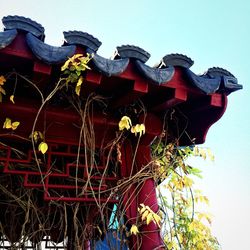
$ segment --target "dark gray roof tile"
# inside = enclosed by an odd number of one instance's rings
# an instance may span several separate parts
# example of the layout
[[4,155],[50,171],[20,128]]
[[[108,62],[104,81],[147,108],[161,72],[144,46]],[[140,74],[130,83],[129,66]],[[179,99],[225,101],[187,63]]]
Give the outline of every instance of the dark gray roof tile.
[[186,68],[190,68],[194,63],[194,61],[190,58],[185,55],[181,54],[174,53],[176,54],[171,54],[164,56],[162,60],[166,67],[167,66],[178,66]]
[[92,50],[96,52],[101,45],[102,44],[98,39],[91,35],[85,32],[77,31],[70,31],[66,32],[63,32],[65,40],[68,44],[72,45],[81,45]]
[[15,29],[24,31],[28,32],[41,39],[42,40],[44,40],[44,29],[42,25],[34,21],[29,18],[26,18],[22,16],[16,16],[18,15],[13,16],[9,16],[11,15],[3,17],[2,22],[4,24],[5,28],[5,30],[10,30]]
[[134,61],[136,62],[137,67],[142,74],[146,77],[159,85],[167,82],[171,80],[175,72],[174,67],[171,66],[163,69],[155,68],[150,67],[138,60]]
[[2,49],[8,46],[15,38],[17,34],[17,30],[15,29],[11,30],[9,30],[2,32],[0,32],[0,49]]
[[237,79],[235,77],[227,76],[222,76],[222,87],[220,88],[220,92],[222,92],[228,95],[235,91],[239,90],[243,88],[243,86],[239,84],[238,83]]
[[186,74],[193,85],[204,92],[204,93],[209,94],[215,93],[219,88],[221,83],[221,77],[219,77],[211,78],[205,75],[200,76],[193,73],[191,70],[187,69],[186,70]]
[[132,45],[121,45],[123,46],[118,46],[117,49],[118,55],[122,58],[131,58],[139,60],[145,63],[150,57],[150,54],[146,51],[139,47]]
[[[91,61],[94,65],[95,68],[102,73],[108,76],[117,75],[118,75],[125,71],[129,63],[129,58],[119,59],[113,60],[102,57],[95,53]],[[93,52],[92,50],[88,49],[87,48],[87,53],[92,54]]]
[[235,77],[233,74],[226,70],[222,68],[218,67],[211,67],[213,68],[209,68],[206,74],[213,77],[220,76],[228,76],[236,78]]
[[36,57],[44,62],[48,64],[57,64],[65,62],[65,61],[75,53],[76,48],[77,47],[73,45],[58,47],[49,45],[41,41],[32,34],[28,33],[26,36],[26,40],[28,45]]

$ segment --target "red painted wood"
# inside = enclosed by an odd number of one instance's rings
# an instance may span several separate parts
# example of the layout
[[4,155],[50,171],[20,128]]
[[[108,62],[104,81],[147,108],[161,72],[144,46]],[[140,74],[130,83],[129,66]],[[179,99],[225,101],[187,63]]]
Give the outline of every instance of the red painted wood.
[[130,61],[125,71],[120,74],[119,77],[132,80],[137,80],[141,79],[141,80],[146,82],[145,78],[144,78],[140,75],[136,69],[136,67],[132,61]]
[[[34,64],[33,71],[36,73],[44,74],[45,75],[49,75],[51,74],[52,66],[44,63],[40,61],[35,61]],[[34,82],[36,82],[35,80]]]
[[[196,108],[194,112],[191,112],[188,118],[189,118],[189,123],[187,129],[191,138],[196,138],[195,143],[200,144],[204,143],[206,138],[207,133],[210,127],[215,123],[222,117],[225,112],[227,105],[227,96],[218,94],[215,98],[211,97],[209,97],[209,102],[205,105]],[[183,144],[188,143],[187,141],[183,140],[182,142]]]
[[219,107],[223,107],[224,105],[224,100],[223,102],[224,98],[225,97],[221,94],[218,94],[216,93],[211,95],[211,99],[210,102],[211,106]]
[[[140,117],[139,122],[146,125],[146,134],[141,137],[134,163],[134,158],[137,142],[137,138],[130,137],[121,147],[122,155],[121,178],[128,179],[151,161],[150,150],[150,145],[154,138],[162,133],[163,127],[164,112],[168,109],[178,106],[188,122],[187,131],[191,138],[196,138],[196,143],[203,143],[210,126],[220,119],[226,109],[227,103],[227,97],[218,93],[210,95],[206,95],[200,90],[191,85],[182,67],[175,67],[175,72],[173,77],[170,81],[159,86],[151,83],[139,73],[132,59],[126,70],[118,76],[107,77],[93,69],[86,72],[85,79],[81,93],[82,100],[94,91],[108,98],[108,115],[100,114],[94,109],[93,121],[97,148],[114,139],[118,128],[117,112],[115,117],[113,111],[118,108],[127,106],[139,100],[143,101],[147,108],[153,112]],[[9,46],[0,50],[3,72],[8,72],[14,68],[23,73],[27,74],[37,83],[39,88],[43,91],[54,81],[52,72],[58,73],[58,65],[50,66],[43,63],[34,56],[26,44],[25,33],[20,32]],[[50,147],[46,156],[49,161],[59,143],[70,146],[78,144],[81,118],[74,110],[66,110],[61,107],[46,106],[39,116],[36,130],[46,131],[46,141]],[[87,195],[67,197],[57,197],[49,194],[50,189],[66,190],[79,189],[78,185],[74,186],[59,184],[53,184],[53,178],[68,178],[70,169],[77,167],[72,164],[67,165],[62,173],[52,172],[50,162],[41,173],[31,170],[9,169],[9,163],[31,163],[33,158],[32,149],[27,155],[27,159],[12,159],[9,151],[1,161],[5,162],[4,173],[24,176],[24,181],[23,185],[28,188],[43,188],[42,183],[34,181],[37,176],[42,175],[45,181],[44,201],[59,200],[70,202],[85,202],[89,205],[94,204],[95,200]],[[7,117],[22,122],[14,134],[0,128],[0,134],[1,138],[17,143],[21,141],[25,144],[30,134],[34,120],[40,104],[40,100],[33,96],[25,100],[15,95],[16,105],[6,102],[1,103],[0,116],[0,125]],[[138,208],[140,203],[147,205],[154,211],[158,212],[158,207],[154,179],[148,179],[141,183],[132,183],[124,195],[122,203],[124,208],[127,220],[131,225],[136,223],[138,215]],[[130,249],[139,250],[163,249],[159,229],[152,221],[149,225],[144,225],[139,229],[142,233],[139,237],[133,236],[131,242]],[[67,152],[57,152],[57,157],[77,157],[69,148]],[[106,190],[108,182],[114,182],[118,179],[112,177],[107,177],[100,190]],[[190,138],[181,139],[180,145],[190,144]],[[78,45],[75,53],[85,53],[85,49]],[[101,197],[99,202],[106,202],[107,198]],[[116,203],[117,199],[111,198],[109,203]],[[83,171],[84,165],[78,165],[79,169]],[[87,241],[84,249],[90,249]],[[67,249],[72,249],[75,247],[70,245]],[[20,139],[21,135],[27,139]],[[46,127],[43,126],[46,118]]]
[[26,43],[25,33],[18,33],[18,34],[11,44],[3,49],[0,50],[0,54],[6,54],[14,56],[16,56],[18,62],[18,57],[24,58],[32,60],[36,60],[35,56],[33,54]]
[[186,90],[182,89],[174,89],[172,96],[166,101],[153,107],[151,110],[152,111],[158,112],[160,111],[164,111],[177,105],[186,101],[187,100],[188,92]]
[[160,86],[163,86],[173,88],[184,89],[186,90],[200,93],[200,91],[196,89],[192,86],[190,86],[190,84],[187,80],[187,79],[183,70],[183,68],[179,67],[175,67],[175,71],[174,75],[171,80],[166,83],[165,83]]
[[126,106],[133,103],[134,102],[144,95],[148,93],[148,84],[143,81],[139,80],[135,80],[133,85],[133,89],[132,89],[120,97],[116,99],[112,102],[111,107],[112,109],[117,108],[122,106]]
[[88,72],[87,70],[86,77],[86,81],[90,83],[93,83],[95,85],[99,85],[101,83],[102,75],[94,71],[90,70]]
[[[153,133],[154,131],[155,136],[160,134],[162,131],[162,123],[155,115],[151,114],[147,114],[146,118],[142,117],[140,118],[140,122],[144,122],[146,127],[146,131],[152,136],[145,135],[141,137],[140,141],[141,143],[135,153],[136,144],[135,142],[133,146],[131,143],[126,143],[123,148],[122,159],[122,177],[129,177],[137,173],[143,167],[150,163],[151,159],[151,154],[150,143],[154,138]],[[156,192],[156,187],[153,179],[148,179],[142,183],[138,183],[132,184],[130,188],[125,192],[123,200],[123,206],[125,210],[127,219],[130,224],[136,224],[138,216],[138,208],[141,203],[149,206],[154,212],[158,212],[158,206]],[[139,236],[132,236],[130,240],[130,250],[144,250],[153,249],[158,247],[158,249],[164,249],[163,244],[158,226],[152,222],[148,225],[145,225],[138,229],[142,232]],[[134,153],[136,155],[135,162],[133,162]],[[153,123],[155,127],[152,126]]]
[[[139,229],[142,233],[142,235],[140,249],[141,250],[156,249],[154,248],[160,249],[164,249],[163,241],[162,241],[160,233],[160,228],[153,222],[152,222],[148,225],[144,225]],[[143,204],[150,207],[153,211],[157,213],[159,208],[158,205],[156,193],[156,187],[155,183],[153,179],[147,179],[140,187],[137,197],[138,197],[138,201],[137,203],[139,208],[139,204]],[[138,166],[143,167],[150,163],[151,159],[151,151],[150,146],[146,146],[140,145],[138,148],[136,159],[136,162]]]
[[139,118],[139,122],[145,124],[145,126],[146,134],[141,137],[140,140],[140,144],[145,145],[150,145],[154,139],[162,133],[163,129],[163,124],[160,118],[154,114],[152,113],[147,113],[144,117],[143,115]]

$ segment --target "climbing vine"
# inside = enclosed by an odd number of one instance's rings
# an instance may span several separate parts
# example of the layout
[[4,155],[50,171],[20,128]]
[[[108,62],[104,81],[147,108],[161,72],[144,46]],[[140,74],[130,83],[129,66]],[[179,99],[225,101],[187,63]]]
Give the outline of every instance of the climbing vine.
[[220,249],[218,241],[212,234],[210,226],[211,226],[211,216],[209,213],[200,211],[201,207],[200,203],[208,205],[209,201],[207,197],[202,194],[201,190],[195,189],[194,179],[202,177],[200,169],[188,165],[187,160],[189,157],[193,156],[213,159],[214,158],[209,149],[198,148],[196,145],[194,148],[187,147],[181,148],[175,143],[171,143],[164,147],[161,141],[159,144],[155,144],[153,148],[153,153],[156,157],[155,164],[158,169],[159,177],[163,181],[159,188],[159,196],[162,214],[164,218],[163,233],[164,239],[167,249],[191,249],[195,250],[212,249]]
[[[9,102],[13,105],[18,105],[15,97],[18,79],[24,81],[30,88],[34,89],[42,101],[35,116],[34,122],[27,138],[18,135],[19,129],[26,125],[7,114],[2,125],[8,136],[13,136],[21,140],[24,144],[7,144],[5,140],[0,141],[0,156],[4,159],[6,155],[4,150],[10,147],[21,164],[16,164],[19,168],[31,171],[38,171],[39,175],[33,177],[40,179],[36,185],[40,188],[26,189],[23,185],[25,177],[21,174],[15,175],[0,173],[0,209],[5,208],[5,219],[1,220],[0,231],[6,237],[13,249],[22,249],[28,241],[32,241],[32,246],[37,249],[41,240],[49,236],[56,246],[57,243],[72,245],[72,249],[82,249],[87,241],[92,240],[93,247],[98,240],[102,240],[109,231],[115,229],[117,239],[121,248],[129,245],[131,237],[137,237],[139,247],[141,243],[142,227],[152,223],[161,231],[166,249],[175,250],[185,249],[186,250],[219,249],[219,243],[212,234],[210,229],[211,219],[209,214],[197,210],[197,203],[208,203],[208,198],[198,190],[194,189],[194,176],[201,177],[201,171],[186,164],[189,156],[199,156],[205,158],[213,158],[211,152],[197,147],[180,147],[178,138],[168,138],[167,125],[162,128],[163,132],[153,143],[151,147],[152,161],[141,168],[137,173],[132,172],[136,164],[135,158],[142,138],[147,131],[147,127],[139,118],[142,114],[146,117],[147,111],[140,101],[125,109],[117,111],[117,123],[115,137],[97,150],[94,125],[92,120],[94,107],[99,106],[104,110],[108,105],[108,99],[93,92],[83,97],[85,76],[86,71],[91,69],[88,64],[94,55],[77,54],[67,60],[61,68],[61,75],[46,95],[31,80],[15,71],[0,77],[0,102],[4,102],[7,94],[5,83],[14,79],[14,87],[9,96]],[[44,175],[44,168],[47,158],[47,154],[51,146],[47,139],[47,130],[49,126],[45,117],[41,124],[41,115],[46,106],[59,102],[78,113],[80,124],[71,124],[79,133],[79,142],[74,151],[74,158],[70,164],[76,168],[70,172],[67,180],[59,180],[57,185],[75,184],[75,189],[64,191],[79,197],[88,196],[94,200],[92,206],[83,206],[80,201],[70,202],[60,201],[60,190],[51,194],[45,188],[46,179],[54,170],[58,176],[63,176],[63,169],[53,169],[59,160],[55,158],[53,163]],[[126,203],[122,202],[126,194],[131,191],[131,187],[135,187],[134,197],[142,184],[152,178],[158,187],[159,210],[155,211],[152,207],[142,203],[135,208],[136,218],[128,218],[126,213],[133,197],[129,198]],[[132,152],[131,172],[124,178],[111,185],[105,184],[105,177],[112,178],[119,177],[123,163],[123,156],[122,146],[125,141],[133,141],[135,146]],[[32,148],[32,167],[22,160],[29,154],[23,148]],[[43,191],[48,196],[57,194],[59,199],[43,202]],[[84,178],[79,177],[83,165],[86,166]],[[13,164],[8,168],[16,170],[16,166]],[[98,213],[93,213],[95,205],[98,209]],[[176,112],[171,110],[171,120]],[[60,159],[60,164],[65,164],[64,159]],[[1,170],[7,167],[0,163]],[[89,218],[95,218],[91,224]],[[70,145],[67,154],[71,153]],[[115,200],[115,206],[110,201]],[[98,168],[101,163],[103,168]],[[81,189],[76,188],[81,184]],[[105,202],[101,201],[104,196]]]

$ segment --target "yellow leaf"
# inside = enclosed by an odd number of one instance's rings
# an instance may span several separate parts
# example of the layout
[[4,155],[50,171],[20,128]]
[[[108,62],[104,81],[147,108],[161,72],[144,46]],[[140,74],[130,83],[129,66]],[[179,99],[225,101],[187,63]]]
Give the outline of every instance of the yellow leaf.
[[83,57],[83,54],[76,54],[69,59],[72,61],[74,61],[78,58]]
[[136,128],[137,127],[133,126],[131,128],[131,133],[134,133],[136,136],[137,131],[136,133]]
[[180,243],[184,242],[183,241],[183,236],[180,234],[178,234],[178,238]]
[[214,161],[215,158],[210,148],[208,148],[207,151],[208,156],[212,162],[213,161]]
[[91,56],[88,52],[86,57],[79,58],[80,62],[81,60],[81,65],[85,67],[85,69],[90,69],[87,65],[87,64],[93,57],[93,53]]
[[195,223],[193,222],[191,222],[188,227],[188,231],[190,232],[190,231],[194,230],[195,226]]
[[17,128],[20,124],[20,122],[16,121],[17,122],[13,122],[11,125],[12,130],[16,130]]
[[152,220],[153,222],[153,217],[152,213],[149,213],[146,219],[146,224],[148,225]]
[[133,224],[130,230],[131,236],[132,234],[137,235],[139,232],[138,227],[134,224]]
[[160,226],[161,218],[158,214],[154,213],[153,214],[153,219],[156,225],[157,224],[159,228]]
[[[33,134],[33,138],[36,143],[39,139],[43,140],[44,138],[43,134],[39,131],[34,131]],[[32,138],[32,134],[31,133],[30,138]]]
[[41,142],[38,147],[38,150],[42,152],[42,154],[45,154],[48,149],[48,147],[47,143],[43,142]]
[[81,86],[83,82],[83,78],[84,77],[80,76],[77,83],[77,86]]
[[69,66],[69,64],[71,61],[72,60],[68,59],[61,68],[61,71],[65,71]]
[[0,86],[0,93],[4,94],[5,96],[6,94],[6,93],[4,89]]
[[145,205],[141,203],[140,206],[143,208],[140,209],[139,207],[138,210],[141,215],[146,209],[146,206]]
[[7,81],[6,80],[4,76],[0,76],[0,85],[5,85],[3,84]]
[[75,54],[75,55],[68,59],[61,68],[61,71],[64,71],[69,68],[69,64],[71,63],[75,63],[73,62],[77,59],[81,60],[83,55],[81,54]]
[[8,129],[12,129],[13,130],[17,129],[18,125],[19,127],[20,122],[16,121],[12,123],[11,119],[10,118],[6,118],[4,124],[3,123],[3,128]]
[[81,86],[78,86],[78,84],[75,88],[75,92],[79,97],[80,95]]
[[123,116],[120,121],[118,125],[119,125],[119,130],[123,130],[125,129],[129,130],[132,125],[131,119],[127,116]]
[[207,156],[206,154],[206,150],[202,148],[200,150],[200,155],[205,161]]
[[131,133],[133,133],[135,134],[136,137],[138,132],[139,134],[140,138],[142,134],[145,134],[145,125],[143,124],[137,124],[131,128]]
[[199,149],[196,145],[193,150],[195,156],[198,156],[199,154]]
[[144,211],[144,213],[142,215],[142,221],[144,221],[147,217],[149,215],[149,211],[148,210]]
[[194,182],[192,179],[186,176],[183,177],[183,182],[186,187],[192,187],[192,186]]
[[78,96],[80,96],[80,94],[81,86],[83,82],[83,78],[84,77],[80,76],[76,85],[75,90],[75,91]]
[[6,118],[4,124],[3,123],[3,128],[8,129],[10,129],[12,127],[11,124],[11,119],[10,118]]
[[14,99],[14,95],[11,95],[10,98],[9,98],[12,103],[15,104]]

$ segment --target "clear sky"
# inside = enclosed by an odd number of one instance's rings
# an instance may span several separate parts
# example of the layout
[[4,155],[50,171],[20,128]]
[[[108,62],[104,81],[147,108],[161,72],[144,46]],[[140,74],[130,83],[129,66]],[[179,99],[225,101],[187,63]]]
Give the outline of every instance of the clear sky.
[[230,0],[181,0],[177,1],[161,0],[128,0],[124,1],[114,0],[90,0],[86,1],[76,0],[44,1],[26,0],[1,0],[0,17],[7,15],[22,15],[30,18],[40,23],[45,27],[46,43],[53,45],[61,45],[63,41],[63,31],[78,30],[87,32],[95,36],[103,43],[98,52],[102,56],[107,57],[111,56],[118,45],[129,44],[139,46],[152,54],[148,64],[153,65],[158,62],[164,55],[172,53],[182,53],[192,58],[195,62],[191,69],[196,73],[202,73],[210,67],[217,66],[227,69],[237,77],[240,84],[244,85],[244,89],[229,96],[229,103],[225,115],[209,131],[205,145],[212,149],[216,158],[215,163],[195,162],[201,165],[204,172],[204,178],[201,184],[204,192],[208,194],[211,204],[210,210],[214,215],[213,229],[219,240],[224,250],[250,250],[249,240],[250,234],[250,159],[250,79],[249,75],[250,69],[250,0]]

